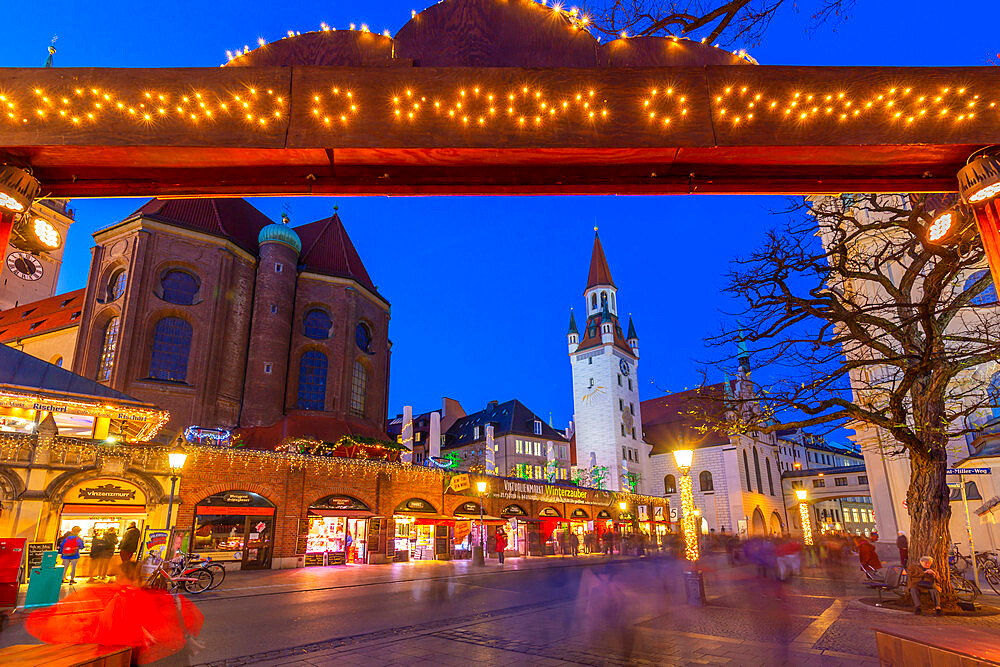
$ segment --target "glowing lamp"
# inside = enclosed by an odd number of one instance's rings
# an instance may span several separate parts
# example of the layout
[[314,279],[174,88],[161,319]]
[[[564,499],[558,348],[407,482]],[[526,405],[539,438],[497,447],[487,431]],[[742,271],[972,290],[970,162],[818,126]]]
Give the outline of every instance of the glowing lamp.
[[619,504],[619,509],[624,512],[627,508],[627,503],[624,501],[620,501]]
[[677,467],[686,473],[686,471],[690,469],[693,458],[693,450],[674,450],[673,453]]
[[479,481],[476,483],[479,494],[485,494],[487,486],[487,483],[484,481]]
[[15,166],[3,164],[0,167],[0,208],[17,213],[22,212],[28,209],[32,200],[36,198],[40,191],[40,182],[25,170]]
[[37,218],[33,220],[30,228],[34,236],[40,244],[50,249],[58,248],[60,244],[60,235],[58,230],[49,222],[41,218]]
[[973,205],[983,203],[1000,195],[1000,160],[991,155],[980,154],[969,161],[958,173],[959,193],[964,201]]
[[184,449],[179,445],[178,445],[167,454],[169,466],[173,471],[178,471],[183,468],[188,455]]
[[807,489],[796,489],[795,492],[796,497],[800,502],[804,502],[807,498]]
[[933,221],[928,231],[928,240],[932,242],[938,242],[947,235],[954,225],[957,214],[955,210],[948,210],[938,215]]

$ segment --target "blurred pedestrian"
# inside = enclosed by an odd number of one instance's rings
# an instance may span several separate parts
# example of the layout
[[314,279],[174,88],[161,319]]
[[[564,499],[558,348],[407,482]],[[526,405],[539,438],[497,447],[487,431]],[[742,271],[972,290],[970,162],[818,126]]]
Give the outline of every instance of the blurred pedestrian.
[[855,538],[855,542],[861,567],[869,568],[874,571],[881,569],[882,565],[878,557],[873,543],[866,538],[859,536]]
[[83,539],[79,536],[82,530],[81,526],[74,526],[70,531],[63,535],[57,543],[57,547],[61,556],[64,567],[68,576],[68,583],[72,584],[76,583],[75,574],[81,551],[85,545]]
[[120,549],[120,554],[123,563],[130,561],[138,549],[140,538],[140,532],[136,525],[136,522],[132,521],[121,538]]
[[899,531],[896,542],[899,554],[900,561],[903,568],[906,568],[908,564],[908,539],[903,531]]
[[575,557],[579,555],[579,538],[575,532],[571,532],[569,536],[569,542],[572,555]]
[[934,561],[931,556],[924,556],[919,559],[920,569],[910,580],[910,593],[915,607],[914,614],[922,614],[920,592],[928,592],[935,609],[935,613],[941,616],[940,595],[940,590],[938,582],[938,574],[932,568]]
[[103,531],[100,535],[95,534],[91,542],[90,557],[90,576],[87,583],[93,583],[101,578],[101,569],[106,577],[109,562],[114,549],[111,545],[109,553],[109,543],[107,539],[108,531]]
[[504,562],[505,556],[505,551],[508,542],[506,534],[503,528],[498,528],[496,534],[495,541],[499,562],[501,566]]

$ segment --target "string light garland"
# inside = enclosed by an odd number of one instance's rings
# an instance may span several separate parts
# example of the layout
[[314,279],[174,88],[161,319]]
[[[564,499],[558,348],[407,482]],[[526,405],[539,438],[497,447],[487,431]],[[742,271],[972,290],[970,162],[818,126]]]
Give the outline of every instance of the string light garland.
[[135,406],[109,404],[46,396],[7,391],[0,391],[0,407],[20,410],[61,413],[106,418],[131,424],[137,425],[136,441],[154,437],[169,419],[169,412],[160,409]]
[[209,124],[219,121],[237,119],[245,126],[260,129],[284,118],[288,104],[279,91],[247,85],[232,93],[211,92],[194,87],[185,92],[149,90],[120,93],[105,88],[79,85],[45,89],[38,87],[19,95],[0,90],[0,120],[20,124],[40,125],[51,124],[83,127],[92,126],[106,119],[125,119],[150,129],[179,124],[190,125]]
[[683,515],[682,521],[685,544],[685,557],[690,563],[699,560],[699,551],[696,516],[694,511],[694,507],[691,476],[686,470],[679,481]]

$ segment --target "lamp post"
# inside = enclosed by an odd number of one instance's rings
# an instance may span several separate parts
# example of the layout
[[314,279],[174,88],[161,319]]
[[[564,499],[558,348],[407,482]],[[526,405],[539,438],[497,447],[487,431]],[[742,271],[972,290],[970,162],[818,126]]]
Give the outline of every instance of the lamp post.
[[485,565],[485,543],[484,520],[484,498],[487,486],[487,481],[478,481],[476,484],[478,492],[480,496],[480,544],[474,548],[474,561],[476,565]]
[[171,472],[171,485],[166,522],[166,527],[169,531],[176,484],[179,478],[179,474],[185,463],[188,456],[179,441],[168,454],[168,462]]
[[621,526],[621,538],[619,541],[619,554],[621,555],[624,544],[625,530],[625,520],[622,515],[627,511],[628,505],[627,501],[622,500],[618,503],[620,511],[619,522]]
[[685,558],[688,562],[688,568],[685,574],[685,585],[688,604],[701,606],[705,604],[705,598],[704,583],[702,573],[697,566],[697,562],[700,556],[699,551],[698,536],[696,532],[696,520],[690,471],[693,459],[693,450],[674,450],[673,454],[677,466],[681,473],[680,485],[682,508],[682,521],[685,543]]
[[811,522],[807,500],[807,489],[796,489],[795,494],[799,502],[799,508],[803,537],[804,546],[812,546],[813,542]]

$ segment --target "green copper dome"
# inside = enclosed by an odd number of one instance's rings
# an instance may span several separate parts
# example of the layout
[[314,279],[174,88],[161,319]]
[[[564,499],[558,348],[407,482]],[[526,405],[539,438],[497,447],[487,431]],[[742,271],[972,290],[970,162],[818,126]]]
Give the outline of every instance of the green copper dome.
[[285,224],[272,223],[262,228],[258,236],[258,246],[268,242],[275,242],[282,243],[294,249],[298,255],[301,251],[301,241],[297,233],[291,228]]

